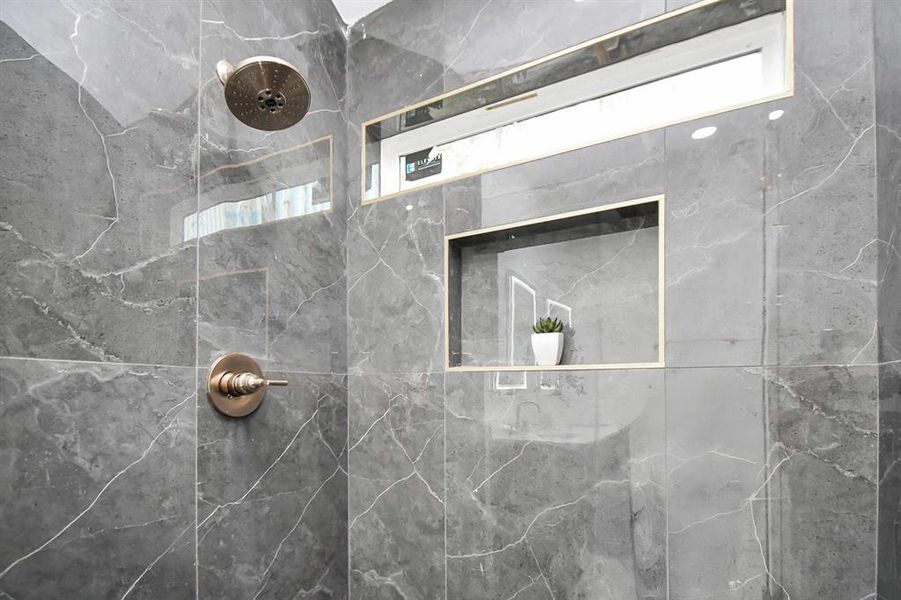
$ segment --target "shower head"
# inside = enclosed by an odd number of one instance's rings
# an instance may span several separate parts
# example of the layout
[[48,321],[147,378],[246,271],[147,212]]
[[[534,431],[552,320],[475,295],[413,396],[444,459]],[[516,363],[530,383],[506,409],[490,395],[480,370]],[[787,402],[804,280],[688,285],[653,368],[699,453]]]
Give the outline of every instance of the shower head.
[[217,73],[223,85],[228,108],[241,122],[256,129],[270,131],[285,129],[298,123],[309,110],[311,96],[309,86],[296,68],[281,59],[267,56],[257,56],[244,60],[235,66],[223,60],[217,63]]

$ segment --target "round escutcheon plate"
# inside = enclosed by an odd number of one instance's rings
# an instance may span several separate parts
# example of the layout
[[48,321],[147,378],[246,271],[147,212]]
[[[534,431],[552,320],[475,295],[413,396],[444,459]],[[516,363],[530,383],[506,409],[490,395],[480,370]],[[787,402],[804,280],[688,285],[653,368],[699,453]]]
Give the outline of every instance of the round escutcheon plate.
[[255,360],[246,355],[234,353],[222,356],[214,362],[210,370],[208,380],[208,398],[216,409],[226,415],[233,417],[243,417],[255,411],[261,403],[266,393],[266,386],[252,393],[240,396],[231,396],[219,390],[218,381],[220,375],[227,372],[239,373],[248,372],[263,378],[262,372]]

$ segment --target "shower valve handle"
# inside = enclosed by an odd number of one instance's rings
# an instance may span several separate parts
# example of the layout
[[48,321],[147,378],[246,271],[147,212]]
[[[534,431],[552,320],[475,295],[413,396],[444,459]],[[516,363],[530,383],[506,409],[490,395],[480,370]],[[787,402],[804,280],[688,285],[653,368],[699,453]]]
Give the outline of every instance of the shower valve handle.
[[232,397],[242,396],[254,393],[264,387],[277,386],[288,386],[288,380],[269,380],[250,372],[245,372],[237,373],[228,371],[214,376],[214,383],[218,388],[220,392]]
[[269,387],[288,386],[288,380],[267,379],[253,358],[242,354],[227,354],[216,360],[211,367],[207,382],[207,395],[214,407],[224,414],[234,417],[243,417],[255,411],[263,400]]

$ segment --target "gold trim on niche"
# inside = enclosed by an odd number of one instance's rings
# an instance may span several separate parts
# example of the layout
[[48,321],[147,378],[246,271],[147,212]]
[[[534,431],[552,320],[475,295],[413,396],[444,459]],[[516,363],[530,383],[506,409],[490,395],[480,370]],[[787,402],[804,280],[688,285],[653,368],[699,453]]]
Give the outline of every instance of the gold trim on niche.
[[547,62],[564,55],[624,34],[634,30],[687,13],[705,6],[730,0],[701,0],[673,11],[650,18],[564,49],[430,98],[365,121],[361,125],[360,149],[361,153],[360,191],[361,205],[373,204],[381,201],[459,181],[465,179],[581,149],[652,131],[661,130],[671,126],[794,96],[795,67],[794,62],[794,0],[785,0],[786,37],[785,42],[785,74],[784,91],[747,102],[697,114],[662,125],[632,130],[595,144],[572,146],[557,152],[526,160],[515,161],[413,188],[366,199],[366,128],[371,125],[433,103],[518,72]]
[[[472,230],[444,236],[444,320],[445,352],[444,369],[449,372],[503,372],[526,371],[557,371],[631,369],[652,369],[665,367],[665,301],[666,291],[665,248],[665,193],[641,198],[610,203],[599,206]],[[657,203],[658,226],[658,318],[657,322],[658,360],[651,362],[574,364],[547,366],[523,365],[475,365],[471,366],[451,365],[451,348],[449,311],[450,305],[449,268],[450,258],[450,246],[452,241],[464,238],[584,215],[605,212],[631,206]]]

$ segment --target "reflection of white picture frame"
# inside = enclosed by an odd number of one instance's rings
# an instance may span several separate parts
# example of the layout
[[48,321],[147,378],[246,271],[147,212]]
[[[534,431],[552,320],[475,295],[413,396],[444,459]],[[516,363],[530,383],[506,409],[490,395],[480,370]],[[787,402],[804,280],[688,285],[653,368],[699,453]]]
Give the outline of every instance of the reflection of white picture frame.
[[559,318],[562,313],[566,315],[565,319],[561,319],[569,326],[572,327],[572,307],[549,298],[546,301],[546,316],[553,316]]
[[192,213],[184,218],[183,223],[184,223],[183,240],[186,241],[197,237],[197,213]]
[[[508,313],[509,317],[508,330],[508,364],[512,366],[516,365],[515,351],[516,347],[516,298],[517,288],[526,292],[531,298],[532,309],[530,322],[534,323],[537,319],[537,300],[536,291],[523,280],[511,274],[509,278],[509,292]],[[497,372],[495,379],[495,389],[500,390],[527,389],[527,377],[525,372],[517,373],[519,381],[511,382],[501,382],[501,372]],[[530,335],[531,331],[527,329],[525,334]]]

